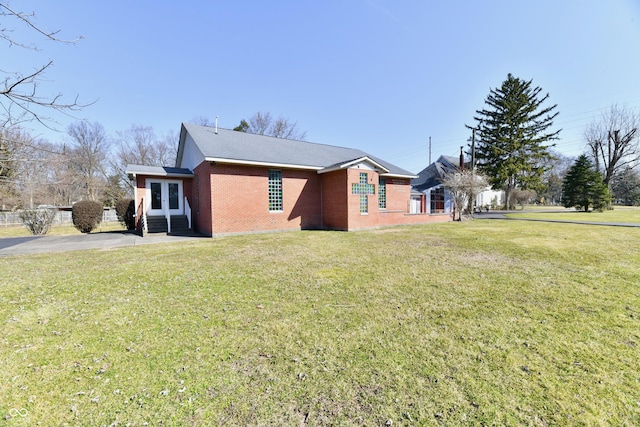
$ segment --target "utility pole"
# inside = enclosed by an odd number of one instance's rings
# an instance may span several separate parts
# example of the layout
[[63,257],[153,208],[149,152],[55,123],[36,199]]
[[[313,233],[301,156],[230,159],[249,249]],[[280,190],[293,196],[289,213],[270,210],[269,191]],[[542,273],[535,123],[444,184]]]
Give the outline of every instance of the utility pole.
[[472,172],[475,168],[475,129],[472,129],[472,133],[471,150],[471,166]]
[[431,138],[429,135],[429,161],[428,165],[432,164],[431,163],[431,158],[432,160],[431,153],[431,149],[432,147],[431,142]]
[[[474,187],[476,182],[475,177],[475,129],[472,129],[471,146],[471,170],[473,183]],[[477,198],[477,194],[472,193],[469,200],[470,206],[469,212],[472,218],[476,206]]]

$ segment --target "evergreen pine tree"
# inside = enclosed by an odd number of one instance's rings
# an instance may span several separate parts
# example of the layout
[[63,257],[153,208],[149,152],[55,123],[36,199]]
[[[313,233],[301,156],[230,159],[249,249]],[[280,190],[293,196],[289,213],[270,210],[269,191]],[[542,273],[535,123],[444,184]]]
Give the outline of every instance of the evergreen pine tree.
[[492,89],[484,103],[489,107],[477,111],[474,118],[477,122],[476,130],[479,138],[476,142],[475,153],[478,168],[486,174],[492,187],[505,190],[505,208],[510,208],[511,193],[514,188],[538,190],[542,187],[542,176],[545,170],[545,160],[552,159],[547,142],[557,139],[560,130],[548,131],[558,113],[553,111],[557,105],[541,106],[548,98],[550,94],[540,97],[541,87],[532,88],[532,81],[524,81],[509,74],[500,89]]
[[585,154],[579,156],[575,163],[569,170],[563,182],[563,192],[562,203],[564,207],[572,207],[587,212],[591,206],[595,210],[602,210],[610,203],[611,199],[610,193],[606,184],[604,183],[602,175],[596,171],[594,165]]

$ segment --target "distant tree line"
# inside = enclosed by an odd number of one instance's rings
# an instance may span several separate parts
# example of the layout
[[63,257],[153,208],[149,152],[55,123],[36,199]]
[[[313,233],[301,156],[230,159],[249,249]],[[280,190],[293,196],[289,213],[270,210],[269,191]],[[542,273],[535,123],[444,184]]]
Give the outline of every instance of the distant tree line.
[[10,210],[21,208],[33,208],[41,205],[68,206],[79,200],[99,201],[106,206],[115,206],[116,200],[132,196],[132,186],[125,172],[127,164],[156,165],[174,165],[178,139],[177,133],[171,133],[158,137],[150,126],[132,125],[129,129],[118,132],[113,136],[108,135],[102,125],[97,122],[77,121],[68,126],[66,135],[57,144],[34,136],[19,127],[1,128],[0,133],[0,208]]

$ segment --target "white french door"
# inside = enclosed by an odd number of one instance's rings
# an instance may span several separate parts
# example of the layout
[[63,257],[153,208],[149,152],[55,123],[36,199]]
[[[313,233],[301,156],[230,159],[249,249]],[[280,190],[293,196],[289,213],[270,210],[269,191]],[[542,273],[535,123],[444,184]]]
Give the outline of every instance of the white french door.
[[183,194],[182,181],[177,180],[146,179],[146,211],[148,215],[153,216],[157,215],[162,216],[183,214]]

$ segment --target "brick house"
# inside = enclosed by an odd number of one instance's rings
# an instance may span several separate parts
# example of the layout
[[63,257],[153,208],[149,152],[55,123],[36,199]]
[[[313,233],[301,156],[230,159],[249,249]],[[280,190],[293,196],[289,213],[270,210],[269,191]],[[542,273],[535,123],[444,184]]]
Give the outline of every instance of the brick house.
[[157,167],[129,165],[127,172],[135,184],[136,226],[144,232],[164,231],[169,233],[191,229],[209,236],[254,232],[310,229],[353,230],[405,224],[415,224],[450,220],[450,215],[433,215],[422,212],[411,213],[411,180],[415,175],[394,165],[356,149],[264,136],[184,123],[181,128],[176,167]]

